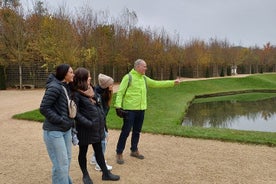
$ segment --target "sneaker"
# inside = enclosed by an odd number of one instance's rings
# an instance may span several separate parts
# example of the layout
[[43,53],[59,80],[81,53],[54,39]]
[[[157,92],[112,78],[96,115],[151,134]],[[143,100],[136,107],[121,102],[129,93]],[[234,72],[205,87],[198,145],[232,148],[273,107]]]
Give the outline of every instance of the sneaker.
[[110,165],[109,166],[106,162],[106,166],[109,171],[111,171],[113,167]]
[[[95,170],[100,171],[101,171],[101,169],[99,165],[97,164],[96,163]],[[112,170],[112,166],[111,166],[106,163],[106,166],[109,171]]]
[[118,164],[124,164],[123,155],[121,154],[117,154],[116,156],[116,160]]
[[101,169],[99,165],[97,164],[96,163],[95,170],[97,171],[101,171]]
[[138,150],[137,151],[131,152],[130,156],[135,157],[139,159],[144,159],[144,156],[141,154],[140,154]]
[[95,156],[92,156],[91,161],[90,159],[90,164],[93,165],[97,164]]

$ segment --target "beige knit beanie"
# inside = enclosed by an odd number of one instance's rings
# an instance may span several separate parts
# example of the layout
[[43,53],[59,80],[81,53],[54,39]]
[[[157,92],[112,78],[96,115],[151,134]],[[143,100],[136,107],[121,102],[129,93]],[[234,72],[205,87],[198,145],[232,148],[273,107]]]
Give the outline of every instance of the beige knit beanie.
[[98,76],[98,78],[99,86],[103,89],[108,88],[111,84],[112,86],[114,82],[113,78],[110,77],[106,75],[100,73]]

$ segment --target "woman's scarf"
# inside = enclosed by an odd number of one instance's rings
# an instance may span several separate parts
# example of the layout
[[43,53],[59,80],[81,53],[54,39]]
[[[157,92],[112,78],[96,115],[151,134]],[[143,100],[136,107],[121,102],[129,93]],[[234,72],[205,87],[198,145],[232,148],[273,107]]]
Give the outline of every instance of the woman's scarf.
[[93,99],[94,95],[94,91],[92,87],[90,85],[86,91],[78,90],[81,94],[89,98],[90,101],[94,104],[96,104],[96,101]]

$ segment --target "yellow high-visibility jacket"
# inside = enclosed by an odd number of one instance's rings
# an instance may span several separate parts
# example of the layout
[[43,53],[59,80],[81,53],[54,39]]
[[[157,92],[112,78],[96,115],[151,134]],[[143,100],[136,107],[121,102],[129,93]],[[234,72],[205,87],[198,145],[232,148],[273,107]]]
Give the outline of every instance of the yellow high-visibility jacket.
[[[116,108],[121,108],[125,110],[146,110],[147,108],[147,88],[156,88],[169,87],[173,87],[174,85],[174,80],[166,80],[160,81],[154,80],[144,75],[142,75],[135,70],[133,68],[130,72],[124,76],[120,84],[117,94],[115,105]],[[129,73],[132,77],[130,79]]]

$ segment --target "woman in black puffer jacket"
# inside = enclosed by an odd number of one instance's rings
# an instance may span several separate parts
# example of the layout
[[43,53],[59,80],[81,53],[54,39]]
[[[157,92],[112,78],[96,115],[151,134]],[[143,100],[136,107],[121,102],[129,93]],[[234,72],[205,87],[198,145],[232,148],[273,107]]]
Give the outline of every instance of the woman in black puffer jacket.
[[84,184],[89,184],[93,183],[88,173],[87,168],[87,159],[86,157],[89,144],[92,144],[95,154],[96,159],[103,173],[102,176],[102,180],[111,180],[115,181],[120,179],[120,177],[111,173],[107,168],[105,163],[105,159],[102,150],[101,141],[104,137],[105,115],[101,105],[101,101],[100,96],[96,94],[90,84],[91,80],[90,74],[88,70],[81,67],[77,69],[76,68],[73,85],[75,99],[78,109],[76,117],[76,127],[78,132],[79,146],[79,152],[78,159],[81,170],[83,174],[83,180]]
[[71,160],[72,155],[71,148],[72,142],[71,129],[73,125],[74,120],[69,117],[68,106],[67,98],[64,90],[62,86],[64,86],[70,96],[70,92],[68,84],[73,81],[74,74],[73,73],[73,69],[67,64],[60,64],[56,70],[56,74],[50,74],[47,81],[45,93],[43,97],[42,101],[40,105],[40,110],[41,114],[45,116],[45,120],[43,124],[43,136],[49,156],[51,160],[53,165],[52,170],[52,184],[70,184],[73,182],[69,176],[69,171]]

